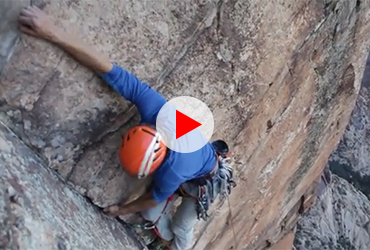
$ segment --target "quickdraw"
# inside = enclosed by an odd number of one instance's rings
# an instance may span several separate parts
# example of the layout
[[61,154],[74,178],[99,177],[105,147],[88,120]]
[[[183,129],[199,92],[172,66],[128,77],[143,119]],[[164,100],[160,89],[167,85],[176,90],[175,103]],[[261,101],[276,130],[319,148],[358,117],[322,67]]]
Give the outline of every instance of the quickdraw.
[[151,230],[155,228],[155,225],[154,224],[150,222],[147,222],[143,224],[130,224],[130,227],[133,228],[141,229],[146,230]]
[[208,212],[207,212],[209,208],[209,201],[207,197],[206,192],[204,192],[204,186],[200,186],[199,189],[199,193],[197,199],[197,207],[196,205],[197,216],[198,220],[203,219],[207,219],[209,216]]
[[219,155],[218,164],[218,169],[216,170],[215,177],[211,179],[210,178],[206,178],[195,184],[198,186],[198,196],[196,197],[197,205],[196,207],[198,218],[205,221],[209,218],[208,210],[210,206],[216,199],[218,197],[222,200],[229,196],[232,190],[232,188],[236,187],[236,183],[233,179],[233,170],[230,166],[227,158],[223,158]]

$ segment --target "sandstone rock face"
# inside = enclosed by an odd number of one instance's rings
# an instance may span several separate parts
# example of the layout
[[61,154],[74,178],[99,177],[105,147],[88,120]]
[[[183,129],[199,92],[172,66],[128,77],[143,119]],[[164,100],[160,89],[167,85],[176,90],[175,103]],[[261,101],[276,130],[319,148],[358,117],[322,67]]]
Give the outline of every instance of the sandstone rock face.
[[[370,26],[369,19],[370,7],[362,1],[309,1],[297,0],[280,1],[196,0],[176,1],[90,0],[68,1],[51,1],[45,8],[46,12],[52,14],[59,25],[110,55],[113,61],[126,68],[160,92],[168,99],[178,95],[191,95],[206,102],[213,112],[215,120],[215,138],[222,138],[229,142],[236,160],[235,165],[239,184],[230,198],[231,212],[227,204],[216,204],[210,220],[206,223],[200,222],[197,226],[194,249],[261,249],[273,245],[295,226],[300,211],[311,204],[313,182],[319,178],[330,154],[340,138],[348,121],[359,89],[368,49]],[[139,120],[134,107],[111,90],[91,72],[78,64],[61,50],[46,42],[22,35],[21,40],[0,77],[1,120],[14,130],[17,135],[69,183],[99,206],[105,206],[117,202],[132,191],[135,181],[126,176],[118,162],[117,151],[121,134]]]
[[359,191],[343,178],[333,175],[333,181],[324,195],[320,197],[317,203],[306,213],[298,223],[296,236],[294,245],[297,250],[323,250],[327,249],[352,250],[367,250],[370,243],[370,202],[364,194]]
[[370,126],[369,128],[370,120],[370,57],[368,57],[366,68],[363,79],[361,88],[357,99],[356,104],[351,116],[349,123],[337,148],[330,157],[330,164],[333,172],[352,183],[355,187],[361,191],[370,199],[370,153]]
[[31,150],[12,132],[0,122],[0,163],[1,167],[0,182],[0,249],[9,250],[13,249],[32,250],[40,250],[105,249],[109,250],[124,249],[142,249],[130,231],[117,221],[102,215],[102,213],[85,199],[62,181],[60,177],[50,170],[38,156]]

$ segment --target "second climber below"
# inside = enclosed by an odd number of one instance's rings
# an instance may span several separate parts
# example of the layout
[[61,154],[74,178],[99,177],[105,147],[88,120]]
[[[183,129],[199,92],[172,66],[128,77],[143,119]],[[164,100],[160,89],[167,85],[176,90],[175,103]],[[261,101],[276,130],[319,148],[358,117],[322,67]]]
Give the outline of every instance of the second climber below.
[[[228,152],[228,147],[226,143],[220,140],[213,143],[208,143],[200,149],[191,153],[178,153],[166,147],[162,141],[158,139],[158,133],[155,128],[156,118],[160,109],[167,101],[163,96],[123,68],[111,62],[107,56],[100,53],[77,37],[72,36],[56,26],[50,16],[35,6],[28,6],[22,10],[19,16],[20,30],[27,34],[47,40],[58,46],[75,58],[78,62],[94,71],[113,89],[138,107],[141,118],[140,124],[131,128],[122,138],[122,142],[119,148],[119,157],[124,170],[130,175],[140,178],[150,176],[154,179],[149,190],[134,201],[127,203],[125,201],[105,208],[104,212],[111,216],[125,215],[140,212],[145,219],[154,223],[160,237],[169,242],[172,250],[185,250],[190,248],[193,241],[193,229],[198,219],[207,217],[208,205],[212,203],[216,195],[225,192],[230,193],[230,188],[234,186],[232,170],[223,160]],[[168,211],[179,196],[183,198],[172,219],[164,210]],[[199,190],[206,190],[199,196]]]

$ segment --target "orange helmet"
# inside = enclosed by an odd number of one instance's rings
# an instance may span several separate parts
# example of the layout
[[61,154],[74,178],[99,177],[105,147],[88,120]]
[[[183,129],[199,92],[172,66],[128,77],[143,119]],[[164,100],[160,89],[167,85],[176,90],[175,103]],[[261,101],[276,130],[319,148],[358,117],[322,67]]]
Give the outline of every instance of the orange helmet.
[[131,176],[135,176],[140,179],[145,177],[153,173],[160,165],[163,161],[166,155],[166,147],[162,141],[160,140],[160,136],[156,130],[150,126],[146,125],[139,125],[129,129],[127,133],[122,137],[122,142],[119,151],[119,157],[125,171],[127,171]]

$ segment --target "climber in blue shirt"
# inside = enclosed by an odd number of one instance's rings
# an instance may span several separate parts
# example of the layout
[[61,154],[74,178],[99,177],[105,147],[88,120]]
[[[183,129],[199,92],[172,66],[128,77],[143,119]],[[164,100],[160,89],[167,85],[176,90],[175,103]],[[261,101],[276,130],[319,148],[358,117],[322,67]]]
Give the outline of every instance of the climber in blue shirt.
[[[155,154],[154,161],[147,167],[148,173],[153,173],[154,180],[152,192],[152,199],[158,203],[165,201],[179,188],[182,183],[203,176],[212,171],[216,163],[216,154],[213,148],[209,143],[197,151],[185,154],[173,151],[165,147],[165,145],[158,142],[159,149]],[[150,130],[154,134],[156,133],[155,129],[156,119],[159,111],[166,102],[163,96],[141,81],[136,77],[117,65],[113,64],[113,68],[108,72],[101,75],[104,80],[116,91],[121,94],[124,98],[130,101],[136,105],[141,116],[141,120],[140,124],[152,124],[150,125],[144,125],[146,130]],[[130,135],[131,131],[138,131],[131,135],[129,140],[123,139],[123,147],[120,148],[120,157],[125,170],[135,177],[139,174],[139,168],[142,162],[134,160],[138,158],[142,160],[148,146],[146,144],[143,152],[140,151],[144,142],[147,137],[155,137],[140,129],[143,125],[132,127],[125,135]],[[137,161],[140,165],[135,165]]]
[[73,37],[55,25],[51,18],[35,6],[28,6],[21,11],[19,18],[20,30],[29,35],[45,39],[55,44],[66,51],[79,62],[97,73],[108,84],[125,98],[137,106],[141,117],[141,123],[133,127],[123,136],[121,145],[119,147],[119,157],[124,170],[132,176],[143,178],[149,176],[153,176],[153,184],[150,190],[137,199],[127,204],[123,201],[119,204],[110,206],[104,209],[105,213],[112,216],[123,215],[140,212],[144,218],[154,223],[161,238],[167,241],[171,241],[171,250],[187,250],[192,242],[193,228],[197,220],[196,201],[191,197],[184,197],[171,221],[168,212],[177,196],[177,191],[182,184],[188,181],[209,174],[217,165],[217,157],[212,145],[208,143],[197,151],[189,153],[179,153],[167,148],[161,140],[155,126],[158,113],[166,102],[164,97],[124,69],[110,62],[109,58],[89,46],[77,37]]

